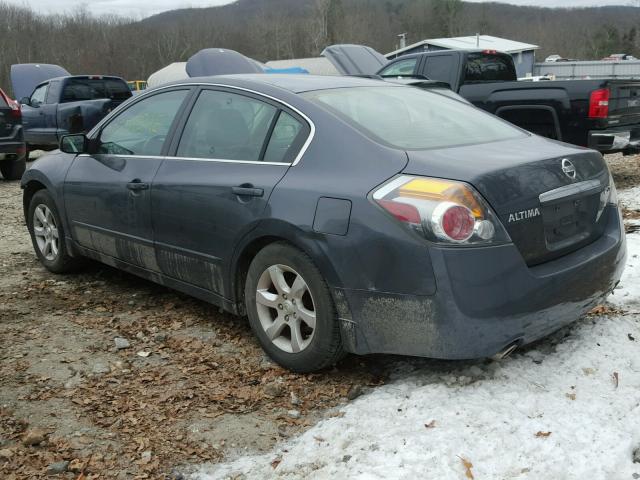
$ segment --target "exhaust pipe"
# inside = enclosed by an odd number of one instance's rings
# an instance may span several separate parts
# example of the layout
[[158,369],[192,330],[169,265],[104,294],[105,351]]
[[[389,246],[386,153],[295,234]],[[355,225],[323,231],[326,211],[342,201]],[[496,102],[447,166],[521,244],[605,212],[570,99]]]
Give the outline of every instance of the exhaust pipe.
[[499,361],[504,359],[511,355],[518,347],[522,341],[519,339],[514,341],[508,345],[502,350],[497,353],[491,357],[494,361]]

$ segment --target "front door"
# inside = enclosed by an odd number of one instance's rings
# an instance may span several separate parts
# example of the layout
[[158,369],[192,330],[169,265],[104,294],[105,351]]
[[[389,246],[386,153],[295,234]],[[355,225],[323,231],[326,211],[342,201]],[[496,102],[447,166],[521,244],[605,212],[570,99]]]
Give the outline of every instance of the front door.
[[55,127],[52,133],[51,128],[47,128],[46,118],[50,116],[52,107],[55,115],[56,105],[49,105],[45,103],[49,86],[48,83],[37,87],[32,94],[29,100],[29,105],[21,105],[24,137],[26,142],[31,145],[46,145],[51,143],[55,143]]
[[94,153],[79,155],[74,161],[67,175],[64,188],[65,206],[74,239],[82,246],[106,255],[146,269],[157,271],[153,241],[151,218],[151,187],[153,179],[162,161],[162,156],[173,125],[184,102],[189,93],[189,89],[177,89],[148,96],[134,103],[108,122],[101,130],[95,140],[90,140]]
[[154,235],[159,267],[164,274],[228,297],[230,293],[224,291],[223,279],[228,272],[231,256],[239,240],[257,224],[263,216],[272,190],[284,175],[309,134],[309,127],[305,121],[292,111],[268,99],[236,90],[206,89],[201,90],[179,137],[174,138],[171,152],[174,156],[167,157],[154,179],[152,193]]

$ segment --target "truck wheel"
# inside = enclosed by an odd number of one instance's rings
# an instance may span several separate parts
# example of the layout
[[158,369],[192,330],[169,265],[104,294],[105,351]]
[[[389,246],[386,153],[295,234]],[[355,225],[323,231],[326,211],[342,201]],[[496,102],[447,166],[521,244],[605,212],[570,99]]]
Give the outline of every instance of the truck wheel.
[[41,263],[50,271],[54,273],[65,273],[77,269],[82,263],[82,259],[71,257],[66,250],[64,228],[54,201],[47,190],[40,190],[34,194],[30,204],[27,219],[28,228],[36,254]]
[[293,371],[303,373],[316,371],[334,364],[343,356],[343,352],[337,314],[329,289],[320,272],[307,255],[289,244],[279,242],[267,246],[256,255],[249,268],[245,288],[246,308],[251,326],[264,350],[277,363]]
[[26,169],[26,162],[24,158],[19,160],[6,160],[0,161],[0,172],[5,180],[20,180]]

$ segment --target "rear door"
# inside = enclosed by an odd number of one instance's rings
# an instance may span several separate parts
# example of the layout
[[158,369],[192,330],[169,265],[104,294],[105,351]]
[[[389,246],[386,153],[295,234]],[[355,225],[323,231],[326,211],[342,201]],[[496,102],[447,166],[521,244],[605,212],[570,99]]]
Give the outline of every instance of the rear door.
[[96,138],[91,141],[95,153],[79,155],[74,161],[66,177],[64,188],[65,208],[74,239],[82,246],[113,258],[153,271],[158,271],[153,246],[153,236],[151,218],[151,187],[152,181],[161,163],[178,115],[190,92],[189,88],[177,88],[146,96],[123,110],[102,127]]
[[295,159],[309,135],[310,126],[299,114],[267,98],[233,89],[202,88],[182,128],[181,135],[177,135],[171,150],[173,156],[164,161],[153,182],[152,196],[153,210],[153,226],[159,269],[168,276],[228,297],[230,293],[224,291],[223,283],[235,246],[242,237],[257,225],[264,214],[270,194]]

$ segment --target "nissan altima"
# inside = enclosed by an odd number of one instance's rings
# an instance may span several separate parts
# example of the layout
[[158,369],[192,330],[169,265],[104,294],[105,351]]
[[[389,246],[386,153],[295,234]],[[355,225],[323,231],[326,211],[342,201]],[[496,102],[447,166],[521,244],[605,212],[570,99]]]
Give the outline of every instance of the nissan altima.
[[88,257],[184,292],[246,317],[264,350],[281,365],[298,372],[314,371],[335,363],[345,353],[388,353],[448,359],[473,359],[506,354],[579,318],[612,291],[621,277],[626,249],[614,184],[602,156],[597,152],[535,136],[461,101],[431,90],[363,78],[247,74],[190,79],[145,92],[115,110],[86,135],[64,136],[60,150],[38,160],[23,178],[25,216],[36,254],[45,267],[56,274],[71,271]]

